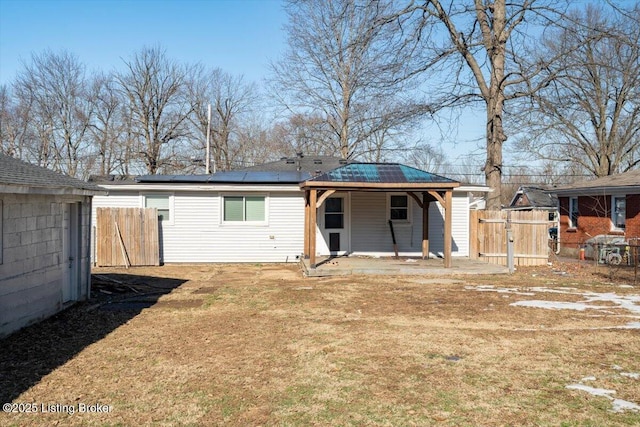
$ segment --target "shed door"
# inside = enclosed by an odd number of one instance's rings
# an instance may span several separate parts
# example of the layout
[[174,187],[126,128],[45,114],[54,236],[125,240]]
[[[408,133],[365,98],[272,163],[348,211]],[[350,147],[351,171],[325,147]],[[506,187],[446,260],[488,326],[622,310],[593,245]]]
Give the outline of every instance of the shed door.
[[80,262],[81,224],[80,213],[81,211],[79,203],[65,203],[64,216],[63,265],[64,271],[62,289],[62,303],[77,300],[80,281]]

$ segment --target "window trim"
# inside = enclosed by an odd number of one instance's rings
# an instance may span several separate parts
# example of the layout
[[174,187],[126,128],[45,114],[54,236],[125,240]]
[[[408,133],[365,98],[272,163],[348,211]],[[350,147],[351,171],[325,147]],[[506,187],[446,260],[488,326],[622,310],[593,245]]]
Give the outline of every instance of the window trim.
[[[619,231],[624,232],[626,229],[626,194],[624,195],[611,195],[611,210],[610,219],[612,224],[611,227],[611,231]],[[625,227],[621,228],[616,226],[615,216],[616,214],[615,210],[616,206],[615,199],[623,199],[625,203],[625,212],[624,221]]]
[[[393,224],[401,226],[404,225],[411,225],[413,217],[412,212],[413,199],[407,193],[399,192],[393,192],[387,193],[386,202],[386,220],[389,221],[389,220],[393,221]],[[391,200],[392,196],[402,196],[406,197],[407,201],[407,220],[391,219]]]
[[163,220],[158,222],[165,225],[174,225],[175,221],[175,197],[174,193],[164,192],[146,192],[144,193],[140,193],[140,203],[141,207],[146,208],[146,198],[149,196],[161,196],[169,198],[169,220]]
[[[569,228],[572,229],[577,229],[577,224],[579,216],[579,200],[577,196],[571,196],[567,199],[569,199],[568,213],[569,223]],[[572,208],[574,204],[574,200],[575,201],[576,213],[576,220],[574,224],[573,217],[573,210]]]
[[[239,192],[225,192],[219,194],[220,200],[219,215],[219,224],[223,226],[265,226],[269,225],[269,193]],[[248,221],[244,220],[240,221],[225,221],[224,216],[224,201],[225,197],[243,197],[243,206],[246,202],[246,197],[264,197],[264,221]],[[246,218],[246,211],[245,216]]]

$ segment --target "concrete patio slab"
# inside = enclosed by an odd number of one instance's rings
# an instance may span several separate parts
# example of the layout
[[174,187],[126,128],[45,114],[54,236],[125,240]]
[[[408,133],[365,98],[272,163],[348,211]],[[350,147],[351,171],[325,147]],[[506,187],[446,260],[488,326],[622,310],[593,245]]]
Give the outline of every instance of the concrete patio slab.
[[444,268],[442,259],[427,259],[402,257],[398,259],[386,257],[339,256],[341,257],[319,257],[316,268],[311,268],[308,259],[303,259],[301,263],[304,273],[308,277],[340,276],[361,274],[382,275],[411,275],[444,276],[480,274],[508,274],[508,267],[491,264],[483,261],[466,258],[453,258],[451,268]]

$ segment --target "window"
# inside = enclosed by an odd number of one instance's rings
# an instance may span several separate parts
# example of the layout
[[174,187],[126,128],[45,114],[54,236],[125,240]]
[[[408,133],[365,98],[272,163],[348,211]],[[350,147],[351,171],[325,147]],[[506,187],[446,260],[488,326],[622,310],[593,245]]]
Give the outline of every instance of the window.
[[265,200],[265,196],[223,196],[223,222],[264,222],[266,219]]
[[171,207],[171,195],[144,195],[144,207],[149,208],[156,208],[158,213],[158,217],[159,221],[166,222],[172,222]]
[[409,223],[411,220],[411,213],[409,200],[409,196],[405,194],[389,194],[387,198],[387,205],[388,219],[400,224],[405,223]]
[[325,229],[340,229],[344,228],[344,199],[341,197],[337,197],[333,198],[328,198],[325,202]]
[[578,222],[579,211],[578,208],[578,198],[576,197],[570,197],[569,202],[569,210],[570,222],[569,226],[572,228],[577,228]]
[[390,195],[390,219],[395,220],[408,221],[408,196],[404,195]]
[[614,229],[619,229],[624,230],[626,226],[626,196],[612,196],[612,221]]

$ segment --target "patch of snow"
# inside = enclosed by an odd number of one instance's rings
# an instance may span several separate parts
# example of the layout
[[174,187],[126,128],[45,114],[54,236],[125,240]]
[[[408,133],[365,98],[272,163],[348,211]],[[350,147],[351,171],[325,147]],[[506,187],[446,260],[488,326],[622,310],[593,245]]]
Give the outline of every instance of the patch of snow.
[[595,381],[596,379],[596,377],[594,376],[588,376],[586,377],[585,377],[580,380],[581,382],[588,381]]
[[[566,290],[562,290],[546,288],[529,288],[533,291],[538,292],[550,292],[579,295],[583,296],[584,300],[579,302],[564,302],[537,300],[521,301],[510,304],[513,306],[519,306],[552,309],[568,309],[582,311],[589,309],[600,310],[605,310],[615,308],[620,308],[628,311],[634,314],[640,314],[640,295],[618,295],[614,293],[601,293],[587,292],[583,293],[577,292],[569,292]],[[628,328],[637,329],[637,322],[628,323]],[[592,304],[599,302],[604,302],[614,304],[606,306]]]
[[640,373],[639,373],[621,372],[620,375],[623,376],[635,379],[640,379]]
[[597,388],[592,387],[581,384],[571,384],[566,386],[567,389],[574,389],[584,391],[593,395],[596,396],[606,397],[612,399],[611,395],[616,393],[616,391],[607,389]]
[[534,300],[526,300],[524,301],[519,301],[509,304],[512,306],[517,306],[538,308],[551,309],[561,310],[562,309],[569,309],[574,310],[583,311],[587,309],[592,309],[611,308],[607,306],[595,306],[589,305],[585,303],[564,302],[556,301]]
[[517,288],[496,288],[491,285],[481,285],[477,286],[465,286],[465,290],[473,290],[481,292],[490,292],[514,294],[530,296],[534,296],[536,294],[532,292],[525,292],[521,291]]
[[587,392],[595,396],[604,397],[609,398],[612,402],[612,412],[622,412],[626,410],[635,411],[640,411],[640,405],[633,402],[615,398],[610,395],[616,394],[616,391],[607,389],[597,388],[592,387],[581,384],[572,384],[565,386],[568,389],[574,389]]
[[622,329],[640,329],[640,322],[631,322],[627,324],[620,327]]
[[622,370],[623,368],[621,366],[617,365],[612,365],[612,369],[617,370]]
[[623,412],[626,410],[628,410],[636,412],[640,411],[640,405],[636,404],[636,403],[620,399],[614,399],[612,403],[613,406],[612,411],[615,412]]

